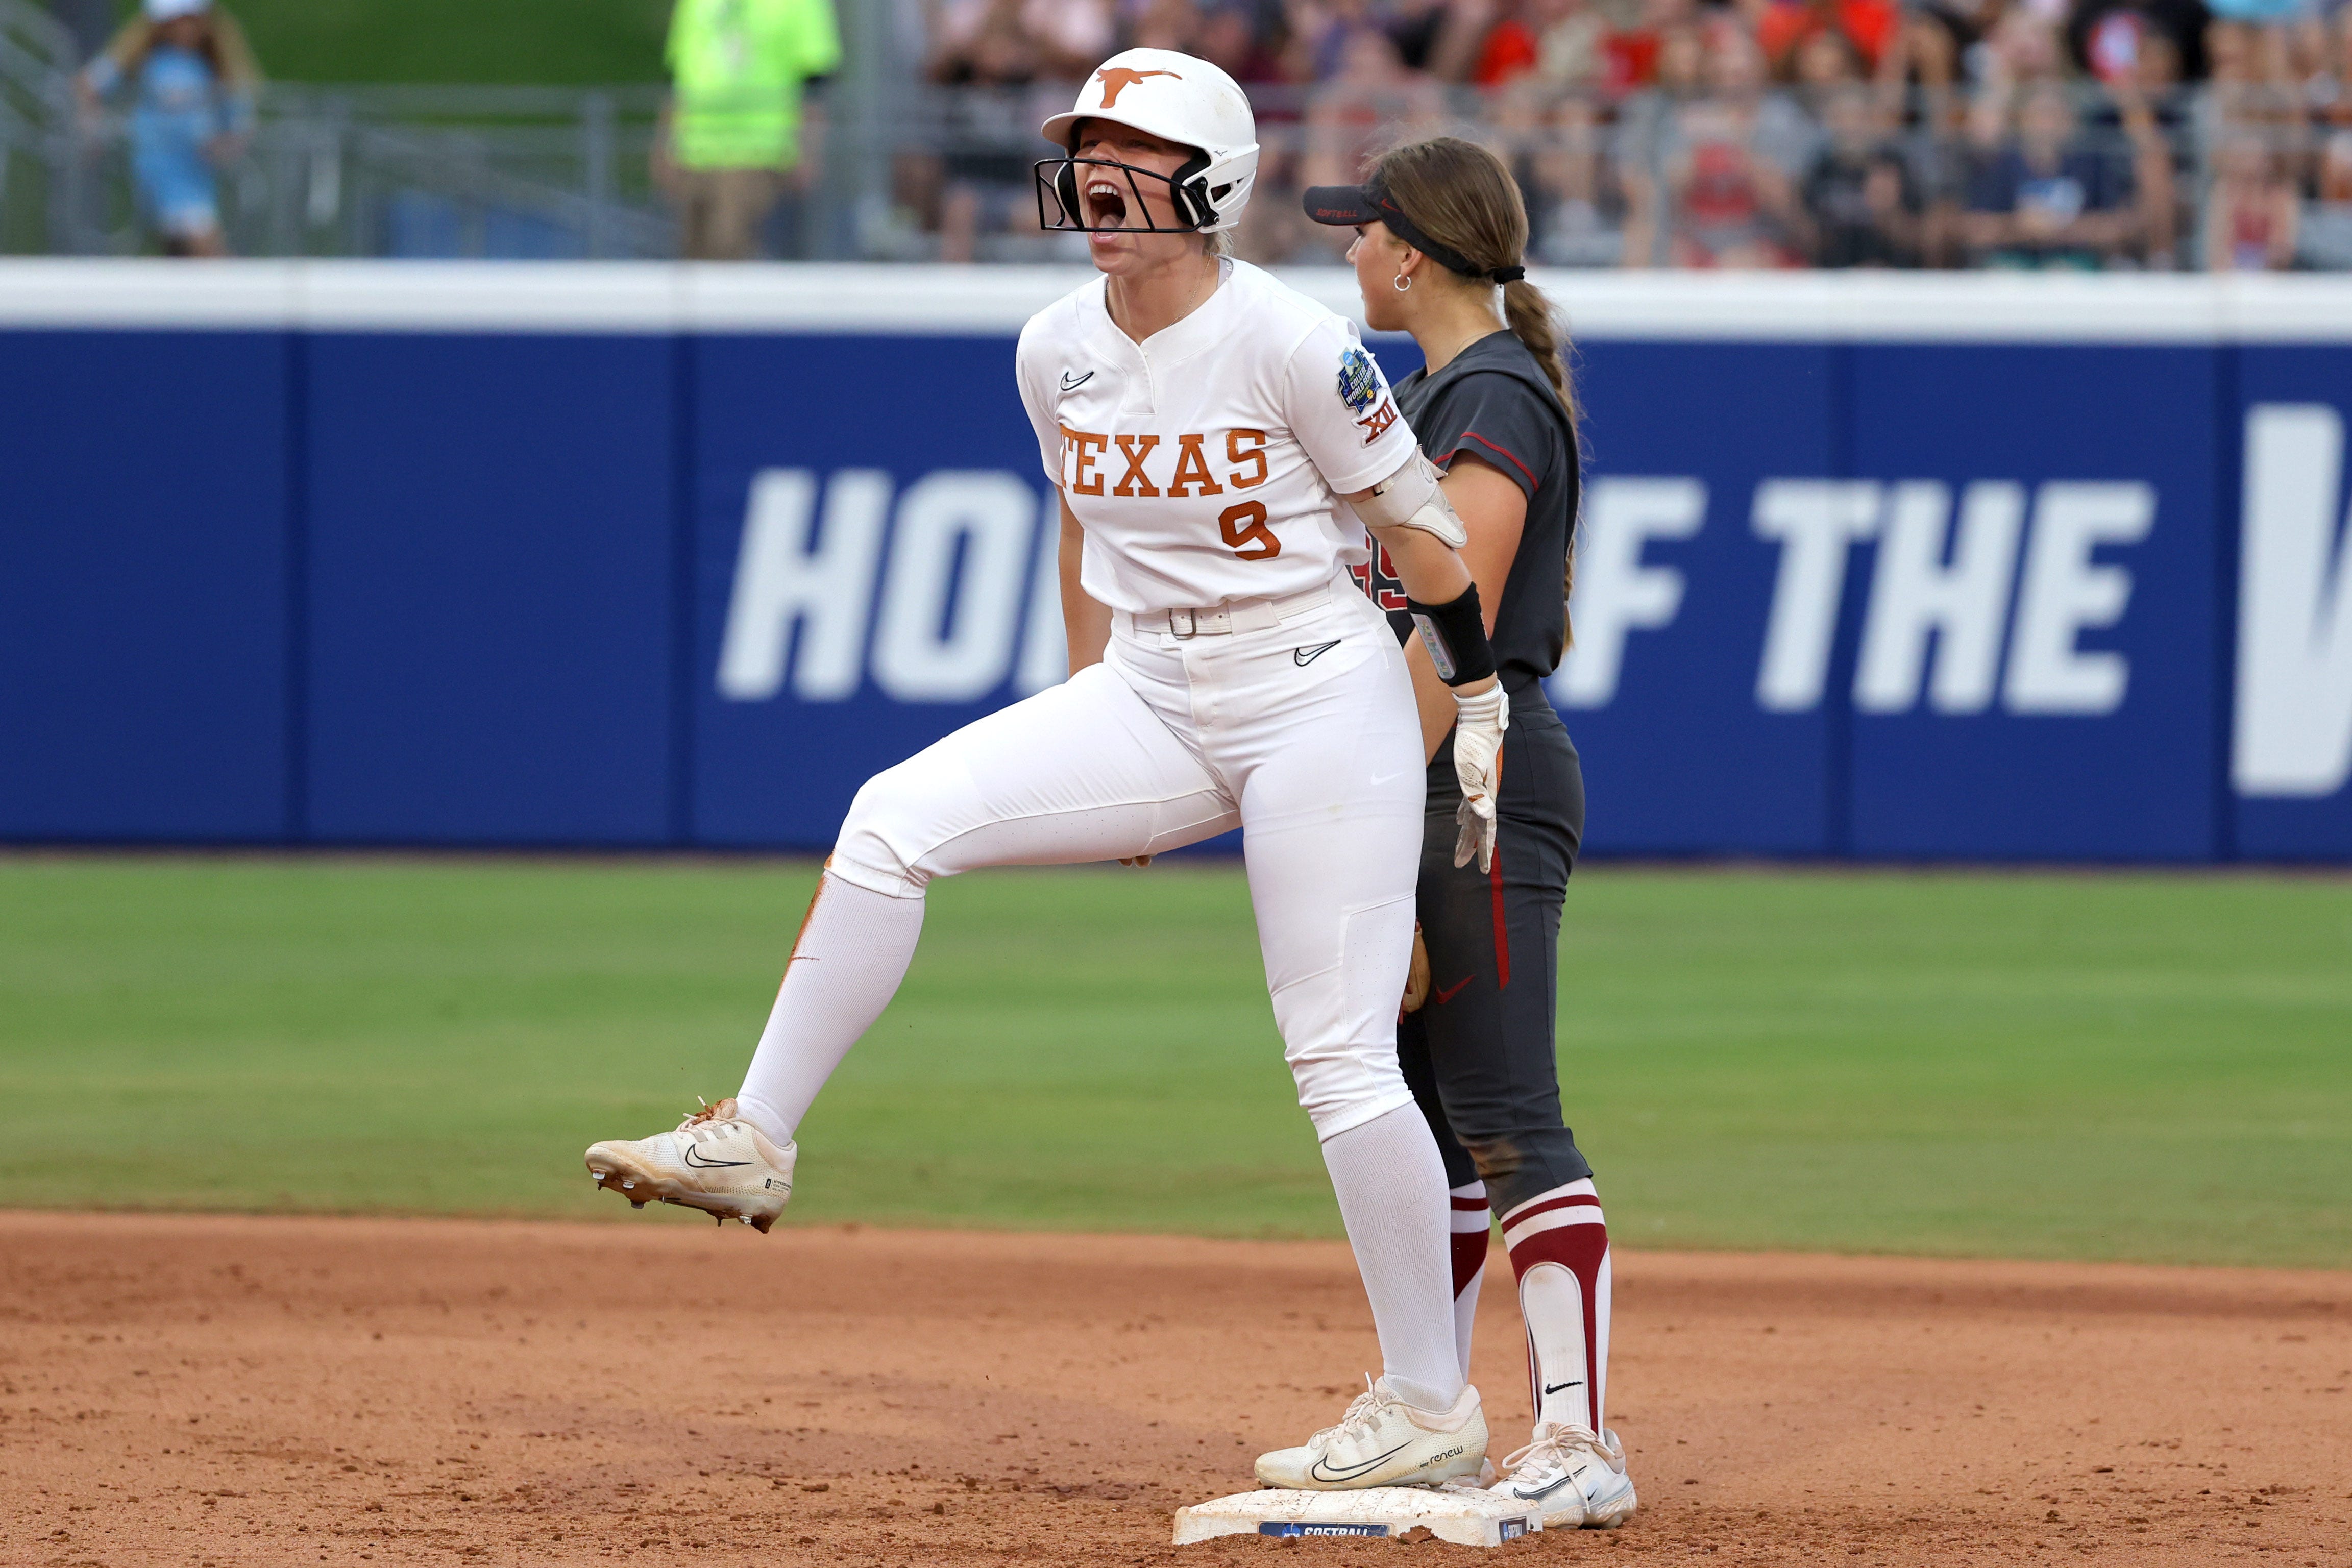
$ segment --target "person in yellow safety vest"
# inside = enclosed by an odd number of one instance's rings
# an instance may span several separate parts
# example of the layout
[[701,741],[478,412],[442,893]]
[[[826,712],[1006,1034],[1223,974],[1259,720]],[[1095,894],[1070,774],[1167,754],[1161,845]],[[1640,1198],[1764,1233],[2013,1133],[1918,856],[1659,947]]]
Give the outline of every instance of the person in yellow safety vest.
[[654,148],[654,179],[677,204],[683,256],[690,259],[750,259],[756,252],[760,226],[788,185],[805,185],[801,100],[803,83],[836,69],[842,50],[831,0],[676,0],[666,51],[675,87]]

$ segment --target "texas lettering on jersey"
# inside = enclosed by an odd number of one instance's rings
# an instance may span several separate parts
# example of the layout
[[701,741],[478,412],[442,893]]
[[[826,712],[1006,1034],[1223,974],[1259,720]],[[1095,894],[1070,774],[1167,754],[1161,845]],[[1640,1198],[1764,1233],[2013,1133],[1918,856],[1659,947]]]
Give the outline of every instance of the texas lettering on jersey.
[[1362,532],[1334,498],[1372,488],[1413,458],[1412,431],[1381,369],[1346,320],[1244,261],[1222,261],[1222,285],[1191,314],[1137,343],[1111,318],[1108,280],[1097,279],[1041,311],[1024,328],[1014,368],[1044,474],[1079,528],[1079,584],[1100,604],[1133,614],[1293,595],[1319,588],[1362,558]]
[[[1176,434],[1171,452],[1160,452],[1165,443],[1158,433],[1110,434],[1084,431],[1062,424],[1062,486],[1070,495],[1142,499],[1192,499],[1254,489],[1268,480],[1265,430],[1235,427],[1220,432]],[[1227,506],[1218,519],[1222,539],[1241,561],[1266,561],[1281,555],[1281,542],[1268,526],[1266,507],[1252,499]],[[1222,454],[1223,482],[1212,472],[1212,452]]]

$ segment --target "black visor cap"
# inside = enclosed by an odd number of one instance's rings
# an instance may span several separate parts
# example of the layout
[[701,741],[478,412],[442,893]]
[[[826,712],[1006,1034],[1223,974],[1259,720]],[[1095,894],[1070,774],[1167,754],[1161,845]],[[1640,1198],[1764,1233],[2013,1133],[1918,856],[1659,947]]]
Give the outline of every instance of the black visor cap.
[[1459,276],[1504,284],[1525,277],[1525,267],[1517,265],[1490,271],[1475,265],[1458,252],[1432,239],[1407,217],[1385,187],[1376,181],[1361,186],[1317,186],[1305,191],[1302,200],[1307,216],[1318,223],[1333,226],[1362,226],[1376,222],[1385,223],[1398,237]]
[[1360,226],[1382,219],[1370,190],[1363,186],[1334,185],[1309,188],[1303,194],[1302,202],[1307,215],[1316,223],[1337,226]]

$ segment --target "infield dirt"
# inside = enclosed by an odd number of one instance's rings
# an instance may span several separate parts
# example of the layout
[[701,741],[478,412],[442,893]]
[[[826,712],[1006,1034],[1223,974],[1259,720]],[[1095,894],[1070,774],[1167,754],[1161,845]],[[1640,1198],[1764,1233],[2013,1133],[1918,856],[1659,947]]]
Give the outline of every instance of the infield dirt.
[[[653,1221],[607,1226],[0,1213],[0,1563],[58,1565],[646,1562],[719,1564],[1221,1563],[1284,1552],[1350,1562],[1469,1551],[1360,1542],[1166,1544],[1174,1507],[1249,1487],[1252,1457],[1333,1420],[1378,1356],[1347,1251],[1336,1244],[811,1228],[757,1235]],[[1622,1532],[1551,1532],[1501,1549],[1508,1559],[1890,1564],[2352,1563],[2352,1275],[1640,1251],[1620,1254],[1612,1404],[1644,1503]],[[1528,1398],[1502,1258],[1494,1258],[1477,1368],[1500,1447],[1522,1438]]]

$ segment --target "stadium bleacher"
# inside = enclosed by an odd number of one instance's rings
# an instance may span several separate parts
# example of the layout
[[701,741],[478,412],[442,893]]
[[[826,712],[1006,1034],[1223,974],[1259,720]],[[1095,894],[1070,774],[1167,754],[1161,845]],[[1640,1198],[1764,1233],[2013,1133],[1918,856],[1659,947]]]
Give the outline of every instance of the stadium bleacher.
[[[849,59],[817,97],[822,147],[806,194],[787,201],[763,236],[763,254],[783,259],[1029,262],[1077,258],[1070,237],[1040,232],[1029,176],[1038,121],[1066,102],[1087,63],[1129,43],[1183,48],[1216,60],[1245,83],[1256,105],[1266,159],[1240,253],[1276,264],[1334,260],[1336,237],[1304,222],[1287,197],[1306,184],[1345,176],[1380,144],[1438,129],[1479,135],[1513,161],[1535,221],[1534,259],[1548,266],[1704,268],[2339,269],[2352,257],[2352,9],[2256,18],[2178,0],[908,0],[838,8]],[[226,173],[224,222],[239,254],[649,258],[675,251],[675,227],[647,174],[662,62],[648,49],[633,84],[269,84],[250,152]],[[0,0],[0,246],[13,252],[125,253],[148,246],[131,207],[122,124],[78,122],[62,84],[86,49],[32,0]],[[273,35],[254,27],[265,68]]]

